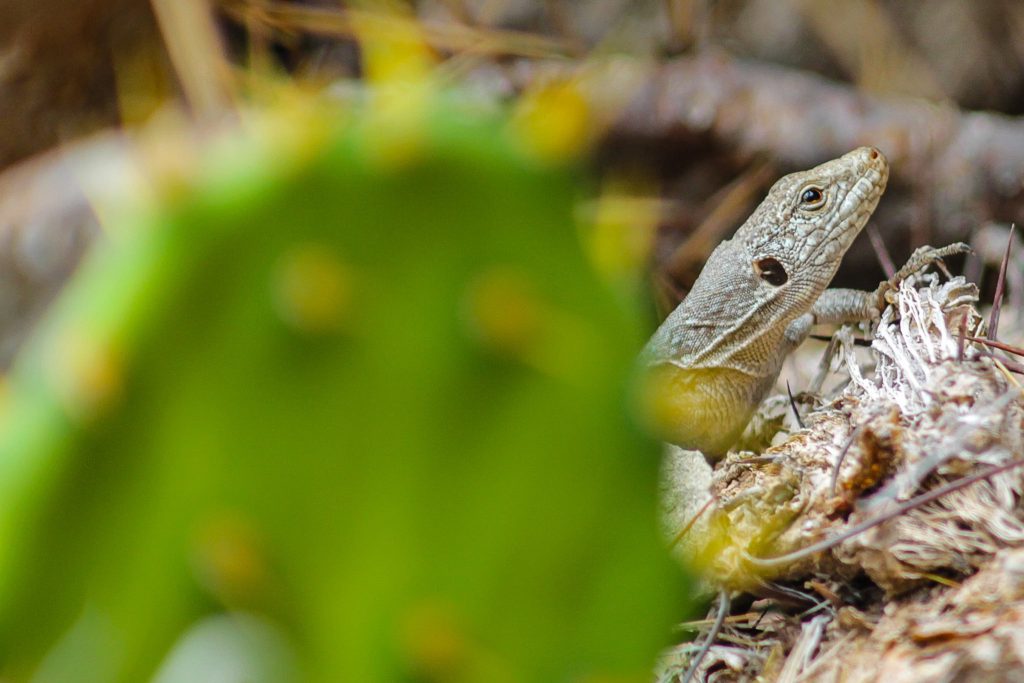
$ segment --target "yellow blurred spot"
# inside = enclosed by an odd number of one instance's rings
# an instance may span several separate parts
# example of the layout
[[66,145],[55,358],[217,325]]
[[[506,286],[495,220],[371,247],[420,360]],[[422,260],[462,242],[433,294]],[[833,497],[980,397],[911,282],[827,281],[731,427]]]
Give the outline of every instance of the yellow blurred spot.
[[436,94],[433,72],[436,58],[424,39],[416,23],[397,15],[365,12],[354,16],[355,29],[359,38],[372,111],[364,140],[370,159],[387,168],[402,166],[417,158],[424,138],[427,112]]
[[368,82],[374,85],[399,82],[414,82],[428,79],[434,66],[436,59],[415,22],[397,14],[363,12],[354,15],[355,29],[360,39],[365,77]]
[[116,403],[123,392],[124,376],[124,360],[109,343],[100,342],[87,333],[71,333],[64,337],[58,344],[53,357],[52,367],[54,371],[53,380],[58,394],[68,414],[81,422],[89,422],[107,413]]
[[117,86],[117,98],[121,123],[129,128],[145,122],[158,111],[160,107],[174,96],[174,89],[162,61],[162,55],[155,45],[149,41],[143,41],[143,45],[129,49],[115,48],[113,67]]
[[225,512],[209,517],[199,529],[194,542],[193,559],[199,582],[214,595],[229,605],[251,602],[253,598],[264,592],[267,586],[269,572],[261,539],[252,525],[241,515],[231,512]]
[[511,269],[495,268],[485,273],[474,282],[469,291],[469,306],[470,320],[476,334],[484,344],[504,354],[521,357],[526,355],[542,341],[545,312],[543,304],[536,295],[529,279],[522,274]]
[[573,81],[559,81],[546,83],[524,94],[517,104],[512,121],[512,129],[528,151],[542,161],[556,162],[573,158],[580,154],[592,141],[595,125],[588,100],[579,84]]
[[326,106],[322,99],[296,86],[275,88],[270,94],[268,84],[265,98],[267,107],[246,111],[243,120],[249,134],[238,141],[242,144],[252,144],[250,136],[267,144],[275,158],[275,166],[286,163],[289,168],[304,168],[311,159],[322,153],[332,132],[337,126],[339,113],[337,109]]
[[12,392],[9,380],[7,374],[0,374],[0,415],[6,414],[9,409],[11,404]]
[[350,269],[338,259],[328,247],[315,244],[304,244],[293,248],[282,256],[275,270],[272,283],[274,300],[278,313],[286,323],[304,333],[315,334],[333,332],[343,328],[349,316],[353,297],[353,275]]
[[588,225],[586,244],[593,263],[598,272],[609,281],[614,282],[641,277],[651,252],[655,231],[662,215],[662,202],[656,196],[656,189],[652,186],[646,189],[617,181],[611,181],[605,186],[584,223]]
[[603,347],[597,334],[589,324],[579,317],[558,309],[540,296],[530,279],[523,273],[511,268],[496,267],[481,274],[471,285],[467,293],[468,321],[474,334],[480,342],[494,352],[522,363],[553,377],[572,380],[584,379],[593,371],[594,353]]
[[438,601],[426,601],[412,606],[402,618],[399,625],[401,646],[415,673],[427,681],[456,680],[461,678],[458,674],[465,668],[471,655],[470,645],[456,616],[454,606]]
[[176,201],[189,192],[196,182],[201,154],[201,146],[194,129],[182,111],[169,107],[158,112],[139,137],[140,167],[148,181],[154,199],[170,203]]
[[410,165],[420,158],[425,140],[425,111],[429,97],[424,88],[417,85],[390,85],[377,88],[372,95],[375,113],[370,117],[363,139],[368,161],[383,170],[399,169]]

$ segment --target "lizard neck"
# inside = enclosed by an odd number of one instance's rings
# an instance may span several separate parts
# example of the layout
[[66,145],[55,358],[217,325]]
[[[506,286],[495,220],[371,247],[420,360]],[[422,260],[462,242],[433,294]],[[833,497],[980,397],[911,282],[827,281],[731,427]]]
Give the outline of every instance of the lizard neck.
[[648,369],[641,387],[641,413],[648,422],[648,426],[659,438],[684,448],[700,450],[711,461],[720,459],[739,438],[759,402],[751,398],[751,392],[764,393],[764,379],[753,379],[745,373],[724,367],[706,368],[683,368],[670,363],[662,363]]
[[784,306],[771,293],[751,286],[752,272],[744,267],[748,259],[735,241],[727,240],[719,245],[709,258],[704,272],[716,273],[717,277],[700,277],[687,297],[664,321],[648,344],[644,354],[649,364],[667,361],[681,368],[694,369],[726,368],[747,375],[750,381],[771,377],[773,382],[781,364],[785,331],[791,320],[804,311]]

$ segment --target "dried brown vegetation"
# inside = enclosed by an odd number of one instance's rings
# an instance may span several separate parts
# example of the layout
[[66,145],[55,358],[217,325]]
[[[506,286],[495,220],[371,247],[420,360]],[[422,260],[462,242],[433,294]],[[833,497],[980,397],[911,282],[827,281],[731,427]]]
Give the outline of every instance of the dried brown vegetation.
[[[752,460],[749,453],[735,452],[711,472],[699,456],[673,448],[667,467],[669,526],[692,525],[682,539],[682,553],[704,568],[709,587],[758,600],[748,617],[728,621],[696,671],[708,680],[900,680],[950,680],[944,676],[1005,680],[1024,671],[1024,654],[1017,645],[1024,595],[1015,573],[1024,547],[1024,397],[1005,357],[994,355],[982,338],[986,325],[977,311],[977,289],[959,276],[943,282],[936,273],[905,280],[871,334],[870,358],[855,350],[851,328],[842,329],[833,340],[830,370],[843,381],[815,401],[815,408],[774,438],[777,443]],[[668,657],[663,680],[674,680],[694,662],[692,646],[683,645]],[[781,396],[762,408],[768,414],[784,403]],[[701,497],[696,479],[708,484]]]

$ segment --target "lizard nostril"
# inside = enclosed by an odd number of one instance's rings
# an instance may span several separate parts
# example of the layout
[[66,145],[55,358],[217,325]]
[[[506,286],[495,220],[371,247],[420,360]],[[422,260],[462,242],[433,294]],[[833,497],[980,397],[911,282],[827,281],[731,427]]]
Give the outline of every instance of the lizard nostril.
[[879,154],[878,150],[874,148],[872,148],[870,153],[870,157],[873,161],[874,160],[878,158]]

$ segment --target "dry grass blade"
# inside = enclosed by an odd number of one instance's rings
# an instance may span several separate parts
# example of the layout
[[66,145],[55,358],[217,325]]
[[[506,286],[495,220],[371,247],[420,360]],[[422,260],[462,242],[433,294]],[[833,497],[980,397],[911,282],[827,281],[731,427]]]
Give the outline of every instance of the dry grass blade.
[[1024,349],[992,339],[982,338],[964,334],[962,338],[1010,353],[1019,356],[1024,356]]
[[773,455],[762,455],[760,456],[753,456],[745,458],[740,458],[733,461],[736,465],[750,465],[772,463],[777,462],[778,458]]
[[816,657],[812,663],[805,669],[800,674],[796,679],[796,683],[802,683],[803,681],[810,680],[814,673],[826,662],[850,641],[856,635],[852,632],[848,632],[844,636],[834,643],[828,651]]
[[[710,626],[714,623],[713,619],[706,618],[682,622],[676,625],[675,630],[682,631],[695,631]],[[728,616],[724,622],[728,624],[742,624],[749,623],[755,616],[759,619],[763,617],[763,612],[746,612],[746,613]]]
[[719,594],[719,603],[718,610],[715,622],[700,649],[691,662],[682,683],[691,683],[704,658],[707,654],[722,628],[729,609],[729,597],[727,591],[723,590]]
[[886,4],[867,0],[850,0],[840,3],[826,3],[805,0],[794,4],[813,33],[852,77],[859,87],[874,93],[910,93],[922,97],[938,99],[949,96],[934,69],[910,41],[903,39],[895,13]]
[[476,19],[464,0],[442,0],[442,3],[446,8],[458,22],[471,25],[476,23]]
[[709,200],[708,204],[713,207],[704,220],[672,254],[667,261],[665,269],[676,280],[684,280],[688,271],[702,262],[730,228],[735,226],[746,214],[750,204],[761,189],[769,180],[774,172],[772,165],[764,160],[760,160]]
[[993,360],[996,365],[1014,385],[1019,387],[1020,385],[1009,373],[1024,375],[1024,365],[1014,362],[1004,358],[1000,358],[990,352],[982,351],[982,355]]
[[676,535],[671,542],[669,548],[674,547],[685,537],[700,518],[710,507],[714,501],[714,498],[709,498],[700,509]]
[[886,247],[882,238],[874,224],[869,223],[865,229],[879,262],[887,278],[891,280],[896,275],[896,267]]
[[208,120],[215,119],[231,108],[233,100],[230,68],[225,55],[211,9],[207,0],[152,0],[152,5],[166,47],[186,98],[198,117]]
[[1011,224],[1006,247],[1000,266],[996,289],[993,300],[993,305],[990,317],[987,335],[988,340],[996,340],[1001,307],[1005,288],[1006,272],[1008,262],[1015,231],[1015,224]]
[[662,271],[654,271],[651,276],[652,284],[651,288],[655,298],[655,307],[660,319],[666,318],[686,296],[687,291],[681,287],[666,274]]
[[789,402],[795,418],[800,428],[804,430],[805,426],[797,406],[796,401],[792,392],[788,379],[786,382],[786,386]]
[[962,362],[964,358],[965,340],[967,336],[968,320],[969,316],[967,312],[964,312],[961,318],[959,329],[957,349],[957,362]]
[[843,447],[838,458],[832,474],[830,485],[830,493],[834,495],[835,493],[841,468],[846,456],[860,431],[862,425],[858,424],[854,428]]
[[[871,341],[863,338],[855,338],[851,341],[855,346],[862,347],[871,347]],[[806,338],[824,342],[830,342],[833,338],[830,336],[815,334],[811,334]]]
[[421,21],[413,17],[375,12],[294,5],[278,2],[254,4],[245,0],[220,0],[220,7],[230,16],[241,21],[252,21],[255,16],[268,27],[288,32],[297,32],[348,38],[357,36],[360,26],[384,21],[394,26],[416,30],[426,42],[437,49],[487,55],[514,55],[539,58],[567,56],[578,52],[579,47],[562,40],[523,32],[475,27],[453,22]]

